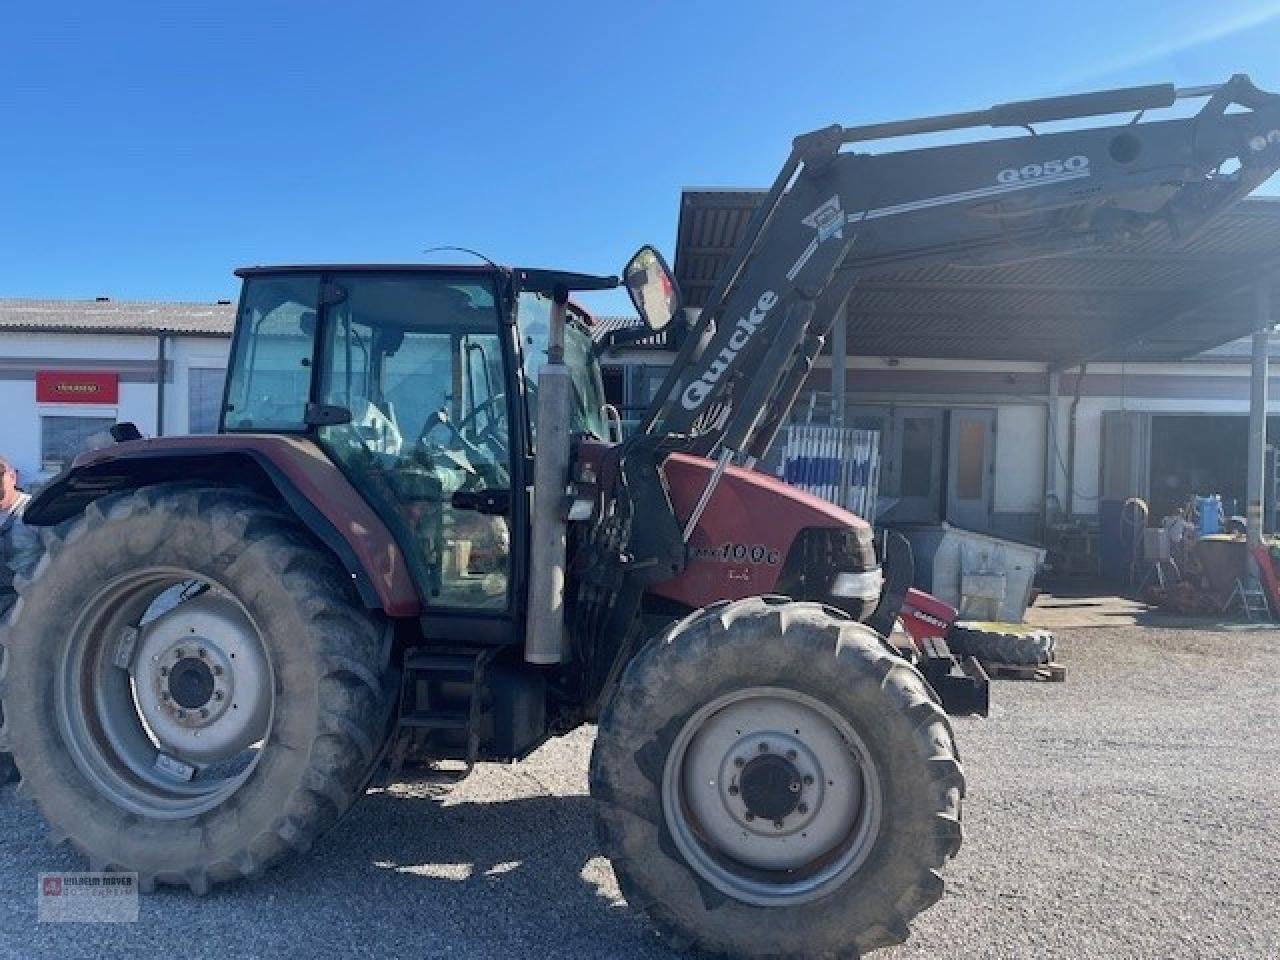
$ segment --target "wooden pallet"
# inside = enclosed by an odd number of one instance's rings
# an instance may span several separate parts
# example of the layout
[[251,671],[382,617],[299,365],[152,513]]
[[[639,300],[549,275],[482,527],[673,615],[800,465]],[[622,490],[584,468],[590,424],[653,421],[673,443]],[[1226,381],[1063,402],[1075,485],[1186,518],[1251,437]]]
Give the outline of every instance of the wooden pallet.
[[1048,682],[1064,682],[1067,678],[1067,667],[1059,663],[1053,663],[1037,665],[1016,665],[983,661],[982,664],[991,679],[1001,679]]

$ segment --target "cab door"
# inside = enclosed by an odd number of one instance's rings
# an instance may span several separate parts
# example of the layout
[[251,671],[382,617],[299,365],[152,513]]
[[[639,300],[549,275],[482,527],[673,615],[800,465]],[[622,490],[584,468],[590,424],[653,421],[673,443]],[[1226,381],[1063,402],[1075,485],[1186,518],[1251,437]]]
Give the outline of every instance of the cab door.
[[401,273],[363,272],[325,276],[316,401],[350,413],[350,421],[318,427],[318,441],[384,519],[399,541],[425,604],[438,611],[507,611],[511,604],[512,437],[502,332],[490,276],[425,271]]

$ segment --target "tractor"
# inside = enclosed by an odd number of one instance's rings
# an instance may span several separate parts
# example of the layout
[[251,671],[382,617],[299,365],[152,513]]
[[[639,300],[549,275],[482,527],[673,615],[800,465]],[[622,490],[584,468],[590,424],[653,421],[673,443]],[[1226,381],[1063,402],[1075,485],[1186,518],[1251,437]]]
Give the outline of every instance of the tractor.
[[[1171,227],[1186,237],[1280,167],[1280,101],[1242,78],[1190,91],[1161,85],[1006,104],[989,110],[861,127],[830,127],[800,137],[701,312],[691,320],[659,251],[644,246],[617,277],[494,265],[318,265],[245,268],[218,434],[147,439],[122,423],[111,446],[82,455],[35,497],[25,519],[44,530],[45,553],[0,633],[1,739],[56,840],[69,840],[95,870],[136,872],[142,889],[181,884],[198,894],[306,852],[379,777],[463,777],[475,764],[519,762],[551,737],[597,723],[590,775],[598,841],[626,897],[672,945],[740,956],[847,957],[905,940],[911,918],[941,898],[943,865],[959,851],[965,781],[948,712],[986,702],[982,682],[936,645],[917,667],[865,621],[893,613],[871,524],[754,470],[783,423],[852,287],[862,278],[929,264],[1010,262],[1128,241]],[[604,396],[590,317],[572,296],[624,285],[650,332],[688,323],[687,334],[644,420],[628,437]],[[1027,127],[1029,134],[867,153],[847,145],[984,126]],[[1138,115],[1121,124],[1039,133],[1032,125],[1126,112]],[[1194,116],[1152,122],[1142,115],[1187,96],[1206,101]]]

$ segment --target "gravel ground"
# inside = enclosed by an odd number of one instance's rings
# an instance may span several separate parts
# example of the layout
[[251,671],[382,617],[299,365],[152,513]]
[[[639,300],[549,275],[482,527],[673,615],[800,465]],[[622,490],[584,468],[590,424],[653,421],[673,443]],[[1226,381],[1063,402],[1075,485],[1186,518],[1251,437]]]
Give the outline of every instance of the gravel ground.
[[[1260,958],[1280,955],[1280,837],[1275,812],[1280,803],[1280,631],[1126,628],[1062,631],[1059,658],[1071,668],[1067,684],[997,683],[992,719],[956,722],[969,780],[966,845],[948,871],[947,896],[918,921],[908,945],[875,955],[890,960],[913,958]],[[7,787],[0,796],[0,957],[476,957],[670,957],[620,899],[610,868],[594,851],[584,779],[592,732],[582,729],[515,767],[484,769],[444,798],[410,787],[372,794],[313,853],[257,881],[219,890],[202,900],[174,890],[144,897],[137,926],[35,924],[35,876],[42,871],[84,869],[76,857],[46,845],[44,827],[32,809]]]

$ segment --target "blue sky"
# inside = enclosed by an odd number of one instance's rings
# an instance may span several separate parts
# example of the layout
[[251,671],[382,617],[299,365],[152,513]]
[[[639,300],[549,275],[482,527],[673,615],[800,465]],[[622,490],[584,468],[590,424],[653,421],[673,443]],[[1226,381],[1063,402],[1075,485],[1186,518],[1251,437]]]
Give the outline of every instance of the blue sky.
[[[418,261],[427,246],[470,246],[502,262],[614,273],[637,244],[649,240],[672,252],[679,188],[690,185],[755,186],[769,183],[795,134],[833,122],[849,124],[971,108],[1059,92],[1151,82],[1210,83],[1242,70],[1268,89],[1280,89],[1280,2],[1077,2],[1061,5],[978,2],[867,4],[854,2],[557,4],[256,2],[20,4],[6,8],[0,56],[0,295],[208,300],[236,295],[231,269],[241,264],[327,260]],[[624,296],[587,301],[601,312],[622,312]]]

